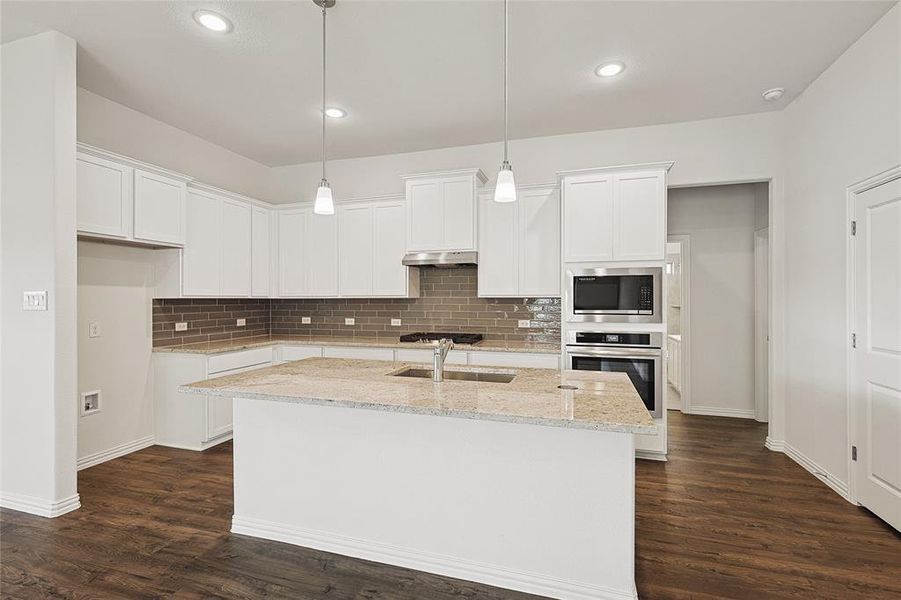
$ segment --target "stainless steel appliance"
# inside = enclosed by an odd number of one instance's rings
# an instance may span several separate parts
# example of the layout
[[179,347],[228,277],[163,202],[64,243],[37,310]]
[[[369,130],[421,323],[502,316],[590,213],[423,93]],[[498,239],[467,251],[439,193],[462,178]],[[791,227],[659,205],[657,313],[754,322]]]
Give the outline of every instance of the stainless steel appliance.
[[400,342],[417,342],[430,343],[437,342],[444,338],[451,340],[455,344],[464,344],[473,345],[483,340],[482,334],[472,333],[454,333],[416,332],[414,333],[404,334],[399,337]]
[[567,283],[568,321],[578,322],[661,323],[662,319],[661,301],[662,297],[662,267],[643,267],[641,268],[597,268],[566,271]]
[[663,352],[662,348],[663,332],[602,332],[570,331],[567,335],[564,354],[564,369],[587,370],[627,373],[648,411],[657,419],[663,416],[664,405],[662,368],[663,362]]
[[478,262],[478,254],[474,251],[443,251],[439,252],[422,252],[408,253],[403,258],[401,263],[405,266],[429,266],[441,268],[451,268],[467,266],[475,266]]

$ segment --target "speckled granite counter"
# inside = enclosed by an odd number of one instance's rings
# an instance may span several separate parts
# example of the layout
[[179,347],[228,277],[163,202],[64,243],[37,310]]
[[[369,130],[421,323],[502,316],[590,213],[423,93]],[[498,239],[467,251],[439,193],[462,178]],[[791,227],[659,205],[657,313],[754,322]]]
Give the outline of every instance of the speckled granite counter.
[[[523,369],[509,370],[447,367],[446,371],[461,370],[516,373],[514,379],[508,383],[448,380],[436,385],[429,379],[398,377],[392,375],[412,365],[379,361],[312,358],[281,365],[189,384],[178,389],[184,392],[298,403],[326,405],[377,410],[627,433],[656,433],[656,426],[626,374],[616,373],[570,371],[560,372],[548,369]],[[575,386],[575,390],[557,388],[561,385]]]
[[[284,345],[330,346],[347,346],[393,348],[419,349],[428,348],[430,344],[422,342],[403,342],[378,338],[304,337],[279,336],[254,337],[153,348],[154,353],[176,353],[215,354],[235,351],[257,347]],[[530,342],[509,342],[490,340],[485,340],[474,345],[460,344],[455,346],[456,350],[469,351],[519,352],[532,353],[559,353],[561,347],[557,344]]]

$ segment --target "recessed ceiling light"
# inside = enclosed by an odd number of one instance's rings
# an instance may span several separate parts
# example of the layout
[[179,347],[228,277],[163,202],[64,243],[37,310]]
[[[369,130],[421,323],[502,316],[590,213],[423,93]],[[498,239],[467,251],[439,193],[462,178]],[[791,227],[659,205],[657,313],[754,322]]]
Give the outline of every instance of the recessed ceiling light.
[[332,118],[342,118],[346,117],[347,113],[342,109],[334,107],[330,107],[325,110],[326,116]]
[[612,77],[620,74],[625,68],[624,63],[617,61],[613,62],[605,63],[596,68],[595,73],[601,77]]
[[197,10],[193,15],[195,21],[200,25],[209,30],[219,33],[228,33],[233,29],[233,25],[226,17],[214,12],[206,10]]
[[765,91],[762,94],[763,99],[767,101],[775,101],[780,99],[784,94],[784,88],[780,88],[776,87]]

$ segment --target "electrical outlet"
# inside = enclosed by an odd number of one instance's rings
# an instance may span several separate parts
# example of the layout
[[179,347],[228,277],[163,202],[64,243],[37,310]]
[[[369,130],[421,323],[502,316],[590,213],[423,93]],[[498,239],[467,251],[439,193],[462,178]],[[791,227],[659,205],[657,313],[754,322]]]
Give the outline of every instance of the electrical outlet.
[[100,337],[101,333],[100,329],[100,325],[98,321],[89,321],[88,334],[90,338],[95,338]]
[[391,318],[391,326],[401,326],[402,324],[402,320],[400,319]]
[[236,320],[236,326],[237,326],[241,327],[246,326],[246,319],[244,318],[240,318]]
[[188,323],[186,322],[176,322],[175,325],[175,331],[186,331],[188,328]]
[[531,321],[527,319],[522,319],[518,320],[518,327],[521,328],[530,328],[531,326]]
[[301,319],[301,323],[304,324],[310,324],[311,322],[311,317],[302,317]]
[[345,325],[354,325],[355,323],[355,318],[345,318],[344,323],[345,321]]

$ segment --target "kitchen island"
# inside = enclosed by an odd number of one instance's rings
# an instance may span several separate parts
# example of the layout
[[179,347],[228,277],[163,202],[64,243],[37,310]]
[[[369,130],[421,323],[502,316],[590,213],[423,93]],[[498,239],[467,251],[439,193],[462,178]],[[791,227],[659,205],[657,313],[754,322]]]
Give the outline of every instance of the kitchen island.
[[478,381],[451,379],[438,383],[409,375],[423,366],[389,362],[314,358],[182,386],[179,391],[234,397],[234,532],[559,598],[634,598],[634,433],[654,433],[655,425],[626,374],[526,369],[446,368],[446,374],[465,372]]

